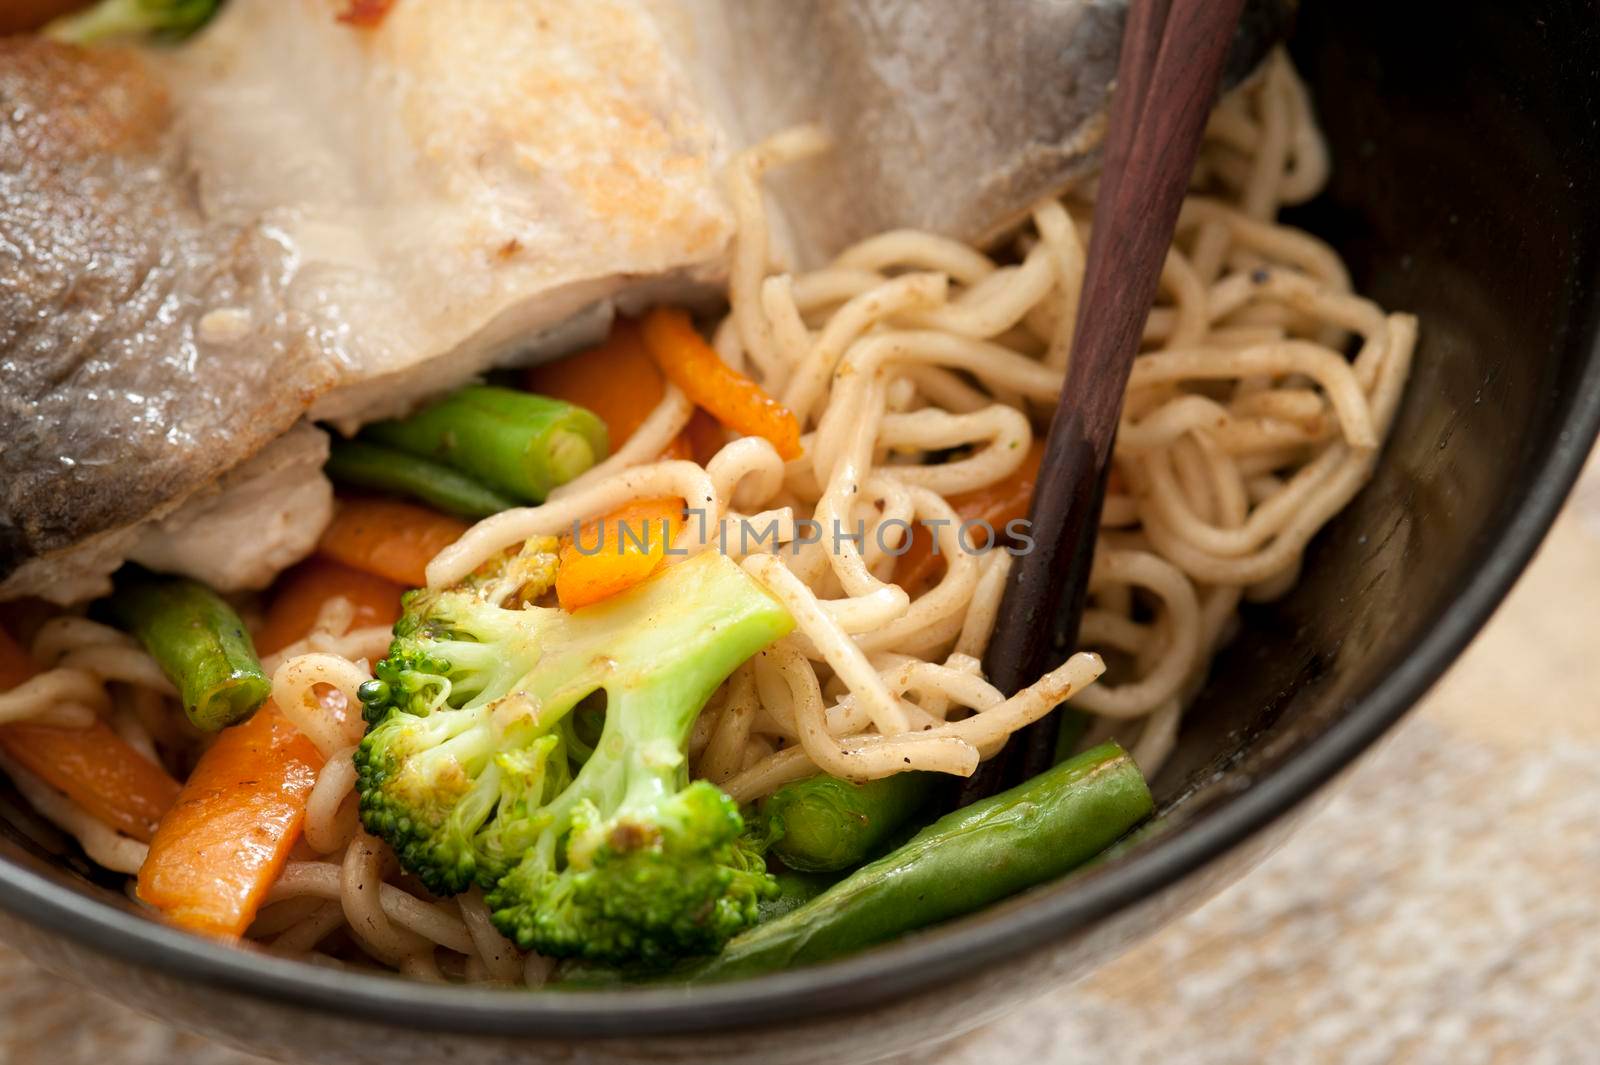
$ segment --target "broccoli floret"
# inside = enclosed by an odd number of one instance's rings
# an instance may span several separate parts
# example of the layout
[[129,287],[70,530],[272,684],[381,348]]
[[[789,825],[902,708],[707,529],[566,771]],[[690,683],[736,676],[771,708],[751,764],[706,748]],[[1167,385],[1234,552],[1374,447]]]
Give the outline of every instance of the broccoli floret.
[[[672,567],[622,594],[572,614],[546,607],[506,608],[484,589],[501,585],[479,579],[452,589],[409,593],[390,651],[361,693],[371,727],[356,755],[362,822],[391,843],[404,866],[437,893],[450,894],[477,882],[486,889],[497,926],[522,947],[554,956],[651,963],[714,950],[757,919],[757,903],[775,890],[757,842],[746,836],[737,804],[709,782],[690,782],[685,751],[693,721],[713,691],[739,664],[793,626],[786,611],[729,559],[709,551]],[[573,711],[598,712],[596,692],[604,694],[603,720],[597,740]]]
[[[556,817],[541,839],[486,897],[498,928],[521,946],[551,956],[654,966],[683,957],[716,952],[731,937],[757,921],[759,903],[777,890],[733,800],[705,780],[681,785],[678,762],[657,760],[650,755],[688,733],[671,722],[652,723],[650,729],[627,731],[620,743],[608,736],[555,806]],[[563,853],[559,835],[562,824],[569,830]],[[629,717],[652,718],[649,710]]]
[[167,41],[181,40],[196,31],[209,20],[220,6],[221,0],[102,0],[86,10],[54,20],[45,31],[55,39],[78,44],[91,44],[104,41],[144,37]]

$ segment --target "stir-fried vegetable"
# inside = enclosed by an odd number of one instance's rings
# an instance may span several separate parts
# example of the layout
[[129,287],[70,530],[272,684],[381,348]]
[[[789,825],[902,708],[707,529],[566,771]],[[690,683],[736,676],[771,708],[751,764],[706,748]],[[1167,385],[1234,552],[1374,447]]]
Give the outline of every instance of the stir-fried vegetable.
[[1124,750],[1110,742],[1079,755],[1010,790],[946,815],[886,856],[857,870],[810,902],[731,941],[722,954],[694,972],[694,980],[720,980],[830,959],[974,910],[1063,873],[1094,857],[1150,814],[1154,805],[1141,773]]
[[674,440],[673,447],[683,449],[686,453],[681,455],[705,466],[726,443],[726,435],[719,423],[703,409],[696,408],[687,425]]
[[823,774],[786,784],[761,803],[762,814],[770,819],[774,853],[790,868],[803,871],[838,871],[861,863],[927,801],[935,785],[933,774],[909,772],[857,784]]
[[453,467],[487,487],[525,502],[542,502],[551,489],[575,478],[605,456],[608,447],[606,424],[589,411],[562,401],[495,386],[469,386],[406,418],[375,423],[362,431],[366,439]]
[[[496,926],[526,950],[618,962],[658,962],[712,951],[756,919],[758,901],[775,890],[734,803],[710,783],[688,780],[686,749],[694,719],[716,686],[750,655],[791,629],[790,616],[733,562],[709,551],[578,614],[501,602],[496,574],[480,572],[468,586],[410,594],[390,652],[361,692],[372,727],[356,754],[361,810],[367,828],[391,843],[404,866],[436,892],[451,894],[475,882],[485,886]],[[573,730],[574,707],[599,690],[605,697],[603,730],[591,749]]]
[[[1027,517],[1043,452],[1043,440],[1035,440],[1021,465],[1008,477],[984,487],[950,495],[948,501],[962,522],[983,522],[998,534],[1004,534],[1008,523]],[[919,525],[915,529],[909,546],[896,562],[893,580],[914,594],[927,586],[943,570],[944,562],[934,551],[933,538],[926,526]],[[974,547],[980,549],[987,545],[988,534],[982,525],[972,525],[969,535]]]
[[413,498],[446,513],[470,519],[482,518],[520,505],[516,500],[486,487],[470,477],[447,465],[391,448],[361,440],[336,439],[332,443],[325,473],[337,484]]
[[[131,746],[102,721],[97,720],[86,728],[61,727],[24,721],[0,726],[0,749],[16,763],[65,795],[99,820],[133,838],[148,842],[161,816],[172,806],[180,787],[163,769]],[[31,657],[4,629],[0,629],[0,692],[16,688],[38,672]]]
[[[138,882],[139,895],[179,925],[208,934],[235,937],[247,929],[300,834],[310,790],[323,763],[321,753],[270,702],[249,722],[224,731],[202,757],[169,817],[163,819]],[[386,580],[315,557],[280,579],[261,630],[260,645],[269,654],[304,637],[312,629],[327,599],[342,597],[353,606],[355,625],[386,624],[398,616],[402,589]]]
[[784,460],[792,460],[801,456],[799,424],[793,413],[769,396],[759,385],[724,363],[694,328],[688,316],[678,309],[658,308],[650,312],[643,321],[643,337],[647,351],[664,373],[689,399],[730,429],[745,435],[766,438]]
[[674,498],[638,500],[580,528],[577,538],[563,542],[555,586],[561,608],[573,611],[618,594],[646,579],[662,565],[667,548],[684,524],[682,499]]
[[160,823],[137,879],[138,898],[159,909],[169,921],[195,932],[222,937],[240,937],[249,926],[300,835],[308,797],[325,760],[314,745],[271,702],[247,722],[225,730],[199,760],[173,806]]
[[[526,370],[524,384],[530,391],[560,399],[592,411],[606,423],[613,451],[623,446],[664,399],[666,379],[646,349],[639,323],[619,318],[606,342],[595,348]],[[722,431],[713,418],[697,407],[687,426],[668,444],[661,457],[696,461],[705,464],[723,444]]]
[[213,732],[242,720],[254,712],[270,695],[270,682],[263,671],[244,623],[229,605],[206,586],[191,580],[159,577],[128,566],[118,576],[114,593],[106,603],[112,617],[139,640],[177,689],[186,714],[198,728]]
[[384,499],[354,498],[340,500],[335,516],[319,540],[318,553],[352,568],[410,587],[426,584],[426,564],[441,550],[457,540],[468,528],[462,521],[413,504]]
[[160,820],[178,796],[180,785],[161,767],[126,742],[105,721],[97,719],[84,729],[23,722],[0,727],[0,750],[26,770],[65,795],[98,820],[132,838],[148,843]]
[[400,600],[406,588],[394,582],[323,558],[313,557],[279,577],[268,612],[254,640],[261,654],[272,655],[305,636],[314,628],[326,603],[335,598],[343,598],[352,608],[350,629],[391,625],[400,613]]
[[557,399],[591,411],[607,425],[611,450],[620,449],[662,401],[666,382],[644,347],[638,323],[619,318],[604,343],[571,356],[529,368],[524,372],[523,385],[531,392]]
[[87,9],[55,20],[46,27],[46,34],[59,40],[80,44],[145,37],[168,41],[180,40],[192,34],[208,21],[220,6],[222,0],[101,0]]

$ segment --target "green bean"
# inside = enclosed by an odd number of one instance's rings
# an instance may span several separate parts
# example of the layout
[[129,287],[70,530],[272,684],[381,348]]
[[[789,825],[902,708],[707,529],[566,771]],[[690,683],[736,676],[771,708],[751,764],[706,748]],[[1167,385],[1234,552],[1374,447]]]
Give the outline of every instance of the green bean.
[[591,412],[559,400],[494,386],[472,385],[406,418],[375,423],[362,432],[368,440],[453,467],[490,488],[528,502],[543,502],[550,490],[580,475],[607,454],[607,431],[604,423]]
[[138,639],[176,688],[188,718],[202,730],[215,731],[246,719],[268,698],[271,684],[263,670],[242,620],[225,601],[204,585],[191,580],[159,577],[133,567],[124,567],[107,606],[114,620]]
[[720,955],[685,975],[694,982],[740,977],[833,958],[969,912],[1068,871],[1094,857],[1151,813],[1154,804],[1138,767],[1121,747],[1109,742],[1077,756],[1012,789],[948,814],[923,830],[902,847],[861,868],[807,904],[734,938]]
[[1165,834],[1175,827],[1174,822],[1164,815],[1150,818],[1093,859],[1092,864],[1099,864],[1114,860]]
[[761,810],[781,831],[771,849],[789,868],[804,871],[836,871],[857,865],[922,806],[932,792],[936,777],[930,773],[907,772],[857,785],[822,773],[783,786],[761,804]]
[[361,440],[334,439],[324,471],[336,483],[414,498],[442,511],[466,518],[477,519],[520,506],[518,501],[486,487],[470,477],[446,465],[395,449]]

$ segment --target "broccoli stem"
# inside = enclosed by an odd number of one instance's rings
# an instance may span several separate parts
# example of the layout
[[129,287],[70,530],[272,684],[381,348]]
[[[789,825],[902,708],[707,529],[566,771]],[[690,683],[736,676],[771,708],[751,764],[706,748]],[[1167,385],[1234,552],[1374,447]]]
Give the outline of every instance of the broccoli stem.
[[205,586],[191,580],[161,578],[133,567],[124,567],[108,605],[112,618],[138,639],[177,688],[187,716],[199,728],[214,732],[248,718],[268,697],[271,685],[261,666],[242,620],[221,598]]
[[791,869],[812,872],[834,871],[856,866],[921,807],[931,794],[937,777],[931,774],[908,772],[858,785],[823,774],[786,784],[761,804],[762,812],[781,826],[781,834],[771,849]]
[[493,386],[470,386],[404,419],[377,422],[363,430],[367,439],[422,458],[442,462],[490,488],[528,502],[542,502],[553,488],[568,482],[594,465],[607,452],[607,431],[604,423],[591,412],[558,400]]
[[519,697],[538,709],[540,727],[549,728],[598,686],[605,694],[604,723],[591,753],[569,785],[530,815],[502,810],[484,832],[483,854],[523,854],[519,862],[503,875],[492,859],[495,879],[485,898],[497,928],[521,947],[552,956],[659,967],[685,957],[708,955],[759,918],[759,903],[776,889],[732,799],[705,780],[690,782],[685,750],[694,720],[719,683],[758,650],[791,631],[793,621],[778,603],[727,557],[708,550],[576,615],[558,614],[536,635],[516,642],[536,649],[534,670],[512,682]]
[[805,905],[733,939],[721,954],[687,975],[694,982],[740,977],[833,958],[966,913],[1064,873],[1094,857],[1150,814],[1154,805],[1142,775],[1125,750],[1109,742],[1069,760],[1012,789],[948,814],[884,857],[861,868]]
[[483,518],[519,506],[518,501],[486,487],[470,477],[446,465],[395,449],[360,440],[334,439],[324,470],[335,483],[414,498],[444,512],[471,519]]

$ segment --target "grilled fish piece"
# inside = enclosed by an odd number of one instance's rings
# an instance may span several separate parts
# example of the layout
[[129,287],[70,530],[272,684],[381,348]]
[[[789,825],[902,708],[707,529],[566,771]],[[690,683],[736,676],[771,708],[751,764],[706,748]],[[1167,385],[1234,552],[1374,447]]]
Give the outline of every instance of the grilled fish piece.
[[202,205],[211,216],[259,218],[296,256],[287,303],[307,318],[340,383],[311,408],[315,418],[355,423],[393,415],[509,357],[527,353],[537,335],[624,291],[641,300],[720,279],[733,225],[719,177],[727,146],[647,10],[634,0],[432,0],[395,4],[375,27],[359,30],[336,20],[340,0],[233,0],[198,38],[172,55],[169,76],[182,92]]
[[[135,53],[116,50],[85,52],[27,38],[0,38],[0,577],[28,559],[83,545],[93,554],[95,540],[169,510],[285,432],[302,416],[308,398],[333,384],[333,371],[285,311],[279,279],[288,271],[287,251],[260,227],[208,217],[197,203],[184,140],[175,130],[172,101],[163,83]],[[215,329],[222,308],[250,322],[243,331]]]
[[[1129,0],[689,0],[662,5],[678,15],[664,19],[695,53],[693,68],[736,139],[749,144],[788,126],[817,121],[831,134],[834,150],[770,178],[789,223],[793,254],[803,263],[818,264],[857,239],[900,227],[926,229],[983,246],[1016,226],[1039,199],[1058,192],[1096,168]],[[1249,0],[1229,61],[1225,80],[1233,85],[1247,76],[1291,26],[1299,0]]]
[[[30,592],[68,602],[101,592],[121,559],[134,556],[229,587],[261,586],[294,552],[308,549],[326,517],[327,485],[308,469],[316,446],[286,445],[309,488],[267,523],[275,535],[241,539],[228,531],[261,500],[261,478],[244,470],[216,495],[211,487],[305,417],[346,430],[400,412],[493,366],[560,353],[601,334],[614,308],[703,295],[724,277],[733,228],[719,174],[732,151],[792,122],[822,120],[840,147],[779,181],[801,258],[813,261],[861,235],[909,224],[981,241],[1092,166],[1127,0],[814,0],[407,0],[367,29],[337,20],[348,0],[232,0],[194,41],[169,52],[82,51],[26,39],[0,40],[0,599]],[[1241,37],[1243,62],[1265,51],[1292,2],[1255,0],[1256,20]],[[173,528],[197,543],[236,544],[233,561],[172,548]]]
[[[646,303],[709,291],[722,274],[733,227],[718,176],[727,150],[647,11],[631,0],[504,2],[442,0],[398,5],[376,29],[341,24],[335,0],[233,0],[199,38],[177,51],[76,50],[22,37],[0,42],[0,599],[29,592],[65,600],[99,592],[121,559],[137,553],[141,527],[161,519],[306,416],[345,427],[397,413],[500,362],[569,348],[604,332],[615,297]],[[261,585],[263,565],[204,566],[173,552],[157,556],[174,568]],[[240,554],[279,558],[283,543],[239,542]],[[303,515],[307,526],[327,520],[314,506]]]

